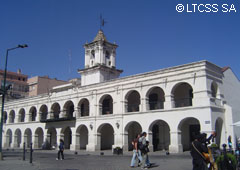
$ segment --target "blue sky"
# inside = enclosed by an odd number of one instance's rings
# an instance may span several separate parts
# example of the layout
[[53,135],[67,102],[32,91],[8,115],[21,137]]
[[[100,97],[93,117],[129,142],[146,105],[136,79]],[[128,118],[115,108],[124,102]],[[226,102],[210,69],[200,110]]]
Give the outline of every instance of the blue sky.
[[[38,76],[48,75],[52,78],[67,80],[72,78],[79,77],[77,70],[84,68],[84,44],[93,40],[99,29],[99,17],[101,13],[107,22],[103,29],[107,39],[111,42],[116,42],[119,46],[117,50],[117,68],[124,70],[122,76],[131,75],[202,60],[207,60],[216,64],[222,67],[226,66],[230,66],[235,74],[240,78],[240,1],[238,0],[129,0],[31,0],[1,0],[0,5],[0,68],[4,69],[4,64],[6,49],[14,47],[19,44],[27,43],[29,48],[10,51],[8,63],[8,70],[15,71],[20,67],[24,74],[31,76]],[[193,4],[218,4],[218,12],[187,12],[186,5],[189,4],[189,11],[193,10]],[[222,12],[221,4],[229,4],[228,9],[230,9],[230,5],[234,4],[236,11],[226,12]],[[177,3],[185,5],[185,11],[181,13],[176,12]],[[202,5],[199,10],[207,10]]]

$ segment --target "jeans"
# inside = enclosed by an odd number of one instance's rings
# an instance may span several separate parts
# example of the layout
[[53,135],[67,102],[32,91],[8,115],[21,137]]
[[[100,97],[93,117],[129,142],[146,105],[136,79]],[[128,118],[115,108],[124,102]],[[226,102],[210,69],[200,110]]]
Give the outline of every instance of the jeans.
[[135,164],[136,156],[138,159],[138,161],[139,159],[141,163],[142,161],[141,151],[139,149],[138,152],[135,150],[133,150],[133,156],[131,161],[131,165],[129,166],[134,166]]
[[58,153],[58,159],[60,159],[60,155],[61,153],[61,158],[64,159],[64,157],[63,150],[59,150]]
[[143,168],[147,166],[148,154],[147,153],[143,153],[142,156],[141,167]]

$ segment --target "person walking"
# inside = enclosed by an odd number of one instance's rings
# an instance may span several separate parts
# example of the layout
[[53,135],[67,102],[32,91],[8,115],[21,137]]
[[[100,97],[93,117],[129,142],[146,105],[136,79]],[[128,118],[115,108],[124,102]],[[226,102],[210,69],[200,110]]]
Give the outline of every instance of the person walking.
[[65,159],[64,158],[64,153],[63,155],[64,149],[64,142],[61,138],[60,141],[58,153],[58,158],[55,159],[58,160],[60,159],[60,153],[61,155],[61,160]]
[[144,169],[148,169],[147,164],[148,154],[146,148],[147,150],[147,141],[146,139],[147,133],[145,132],[144,131],[139,139],[139,148],[141,151],[142,157],[141,168]]
[[229,150],[232,151],[232,142],[231,135],[229,135],[228,140],[228,142]]
[[[138,149],[138,145],[139,141],[138,143],[140,136],[139,134],[137,135],[136,136],[132,143],[133,147],[133,154],[130,166],[132,169],[135,165],[136,158],[138,158],[138,162],[140,162],[141,164],[142,159],[141,152],[139,148]],[[139,163],[138,164],[139,166]]]

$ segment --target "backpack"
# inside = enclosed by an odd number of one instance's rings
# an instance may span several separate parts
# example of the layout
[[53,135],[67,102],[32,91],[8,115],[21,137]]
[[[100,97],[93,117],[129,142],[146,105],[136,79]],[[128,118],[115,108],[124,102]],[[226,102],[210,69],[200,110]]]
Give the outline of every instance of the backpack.
[[138,140],[138,147],[141,151],[145,150],[145,145],[143,145],[142,140]]

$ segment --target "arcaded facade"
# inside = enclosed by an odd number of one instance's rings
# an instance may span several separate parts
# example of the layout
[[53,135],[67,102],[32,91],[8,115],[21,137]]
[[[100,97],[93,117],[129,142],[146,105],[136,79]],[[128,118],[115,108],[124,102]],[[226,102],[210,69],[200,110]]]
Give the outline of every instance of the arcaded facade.
[[180,152],[188,150],[195,132],[200,131],[209,134],[213,131],[217,131],[216,143],[219,145],[226,142],[228,134],[234,137],[240,136],[239,130],[231,124],[240,120],[239,97],[230,97],[232,95],[239,96],[239,81],[229,68],[223,69],[207,61],[202,61],[131,76],[118,78],[122,70],[116,69],[116,51],[117,45],[108,42],[101,29],[91,44],[85,44],[85,68],[80,70],[81,78],[81,85],[71,83],[55,87],[47,94],[7,102],[5,106],[4,119],[3,143],[5,148],[22,148],[25,141],[27,148],[32,141],[34,148],[41,148],[43,143],[47,141],[53,146],[57,146],[60,138],[64,139],[66,149],[91,151],[111,149],[117,147],[121,147],[125,150],[129,150],[132,141],[135,135],[143,131],[147,132],[147,137],[150,142],[150,147],[152,151],[163,150],[168,150],[171,152]]

